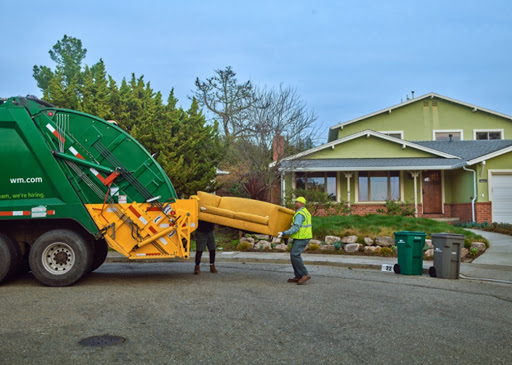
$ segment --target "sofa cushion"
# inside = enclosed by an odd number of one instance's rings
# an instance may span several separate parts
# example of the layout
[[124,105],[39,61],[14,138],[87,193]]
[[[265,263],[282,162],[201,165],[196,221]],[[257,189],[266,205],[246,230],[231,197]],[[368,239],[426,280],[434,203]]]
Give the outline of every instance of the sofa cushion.
[[234,214],[234,212],[225,209],[209,206],[201,206],[200,208],[203,213],[217,215],[229,218],[233,218]]
[[199,191],[198,190],[197,195],[200,200],[199,201],[199,205],[202,206],[219,207],[222,198],[219,196],[212,194]]
[[266,202],[255,200],[242,198],[232,197],[223,197],[218,207],[236,212],[252,214],[265,217],[266,216],[270,216],[272,212],[276,206],[272,204]]
[[234,220],[235,219],[247,221],[264,225],[268,225],[269,220],[269,216],[262,217],[264,216],[259,216],[252,214],[247,213],[235,212],[233,215]]

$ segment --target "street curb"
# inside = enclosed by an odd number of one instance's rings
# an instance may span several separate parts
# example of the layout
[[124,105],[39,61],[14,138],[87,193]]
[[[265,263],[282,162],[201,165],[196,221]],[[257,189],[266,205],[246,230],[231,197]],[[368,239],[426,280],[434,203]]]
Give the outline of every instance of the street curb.
[[[319,261],[309,260],[303,256],[304,265],[319,266],[342,267],[350,269],[382,270],[382,264],[358,263],[337,262],[329,261]],[[256,258],[250,258],[224,257],[220,256],[216,256],[216,262],[254,263],[263,264],[290,264],[290,259],[274,259],[270,258],[266,259]],[[105,262],[114,263],[138,263],[171,262],[194,263],[192,258],[188,260],[182,259],[171,259],[131,260],[123,256],[115,257],[112,256],[107,258]],[[423,270],[423,274],[429,274],[429,269],[424,267]],[[202,262],[208,263],[208,257],[203,257]]]

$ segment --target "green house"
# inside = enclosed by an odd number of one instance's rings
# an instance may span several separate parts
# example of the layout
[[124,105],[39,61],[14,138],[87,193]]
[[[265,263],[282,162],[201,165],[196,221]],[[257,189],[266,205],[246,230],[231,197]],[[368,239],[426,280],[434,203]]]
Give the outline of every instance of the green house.
[[512,223],[512,138],[512,120],[512,116],[507,115],[433,93],[429,93],[373,113],[330,127],[328,143],[282,160],[279,166],[282,176],[281,191],[283,200],[287,191],[297,188],[324,190],[333,200],[347,204],[353,214],[374,213],[383,208],[386,201],[392,200],[414,204],[416,217],[453,218],[461,221],[502,222]]

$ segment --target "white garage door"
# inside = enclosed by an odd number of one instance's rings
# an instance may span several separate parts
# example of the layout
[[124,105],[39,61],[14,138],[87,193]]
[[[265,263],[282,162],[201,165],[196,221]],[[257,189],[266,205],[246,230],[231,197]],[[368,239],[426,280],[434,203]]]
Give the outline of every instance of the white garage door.
[[498,175],[492,174],[492,218],[493,222],[512,223],[512,175]]

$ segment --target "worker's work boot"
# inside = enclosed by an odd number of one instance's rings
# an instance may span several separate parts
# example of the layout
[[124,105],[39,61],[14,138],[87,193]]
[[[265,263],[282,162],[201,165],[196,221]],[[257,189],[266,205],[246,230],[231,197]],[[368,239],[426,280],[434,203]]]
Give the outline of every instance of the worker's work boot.
[[210,264],[210,272],[213,273],[218,273],[218,271],[215,266],[214,264]]
[[302,285],[311,278],[310,275],[305,275],[301,277],[297,282],[298,285]]
[[199,275],[200,273],[200,265],[195,265],[194,274],[195,275]]

